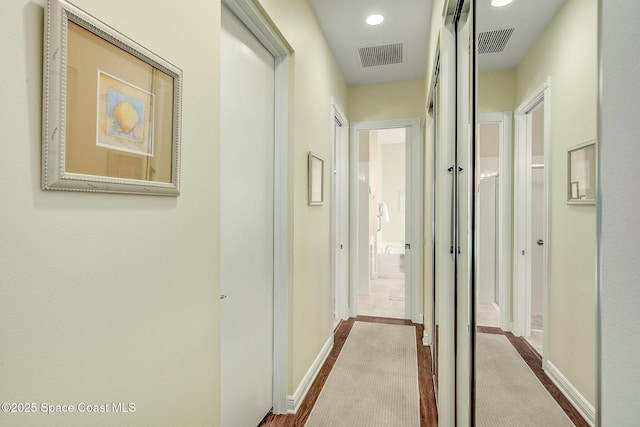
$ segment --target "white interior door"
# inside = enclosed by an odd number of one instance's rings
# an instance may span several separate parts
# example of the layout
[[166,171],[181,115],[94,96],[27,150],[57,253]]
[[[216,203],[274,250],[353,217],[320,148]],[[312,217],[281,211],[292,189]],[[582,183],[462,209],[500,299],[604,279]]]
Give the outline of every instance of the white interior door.
[[542,330],[543,314],[543,306],[544,264],[544,223],[545,209],[544,186],[544,168],[537,167],[532,169],[531,180],[531,207],[532,211],[531,218],[531,323],[531,330]]
[[334,321],[348,318],[347,306],[348,296],[348,249],[348,163],[348,124],[345,118],[334,108],[334,131],[332,197],[332,236],[334,280],[334,302],[333,307]]
[[453,250],[454,246],[453,231],[453,173],[455,160],[454,156],[455,144],[450,142],[455,140],[455,42],[452,28],[446,26],[441,33],[440,44],[440,71],[437,103],[438,111],[436,117],[437,125],[434,179],[436,183],[434,188],[435,222],[434,226],[436,259],[435,263],[435,309],[437,317],[435,321],[436,361],[436,378],[438,410],[438,420],[441,425],[455,426],[455,342],[454,263]]
[[474,167],[472,146],[475,142],[474,105],[472,82],[474,73],[473,52],[473,2],[465,0],[457,27],[457,101],[456,105],[457,115],[456,164],[456,179],[454,185],[455,201],[454,208],[455,238],[454,255],[456,296],[455,300],[456,320],[456,425],[465,426],[470,424],[472,384],[472,356],[475,352],[472,348],[471,326],[472,302],[475,298],[472,291],[472,267],[474,248],[472,232],[472,217],[474,213]]
[[221,45],[221,196],[221,399],[221,419],[223,427],[244,426],[256,426],[272,407],[273,365],[274,203],[274,58],[245,26],[229,11],[223,7]]
[[478,291],[477,296],[479,303],[493,303],[499,301],[496,297],[497,271],[496,267],[497,243],[497,229],[496,225],[497,205],[497,176],[480,179],[478,191],[477,229],[478,233],[477,266],[477,287]]

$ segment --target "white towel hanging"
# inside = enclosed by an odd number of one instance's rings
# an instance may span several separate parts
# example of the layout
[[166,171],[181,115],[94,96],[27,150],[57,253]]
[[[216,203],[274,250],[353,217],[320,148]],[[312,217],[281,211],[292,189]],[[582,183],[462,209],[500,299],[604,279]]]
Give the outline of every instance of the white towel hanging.
[[386,203],[382,202],[380,202],[378,208],[378,214],[383,222],[389,222],[390,220],[388,208]]

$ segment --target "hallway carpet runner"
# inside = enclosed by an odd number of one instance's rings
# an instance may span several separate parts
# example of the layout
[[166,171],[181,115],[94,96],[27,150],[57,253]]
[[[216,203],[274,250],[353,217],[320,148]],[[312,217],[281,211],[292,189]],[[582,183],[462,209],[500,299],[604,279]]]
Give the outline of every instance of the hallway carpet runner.
[[477,333],[477,360],[476,405],[477,427],[527,427],[558,427],[574,425],[569,418],[541,383],[505,336],[491,334]]
[[360,322],[355,322],[343,348],[306,422],[305,427],[348,427],[362,426],[373,427],[420,427],[420,410],[416,348],[416,334],[414,326],[395,325]]

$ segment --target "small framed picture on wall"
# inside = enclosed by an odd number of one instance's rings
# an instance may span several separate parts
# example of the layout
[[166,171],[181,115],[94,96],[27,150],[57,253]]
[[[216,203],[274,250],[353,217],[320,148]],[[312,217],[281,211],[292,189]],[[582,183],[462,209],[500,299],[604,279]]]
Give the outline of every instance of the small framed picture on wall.
[[321,157],[309,151],[308,158],[308,204],[312,206],[317,205],[322,205],[323,201],[324,161]]
[[592,140],[569,148],[567,158],[568,166],[568,204],[595,204],[596,194],[596,141]]
[[42,166],[42,189],[57,190],[162,195],[175,196],[179,195],[182,71],[178,68],[92,16],[65,0],[48,0],[45,23]]

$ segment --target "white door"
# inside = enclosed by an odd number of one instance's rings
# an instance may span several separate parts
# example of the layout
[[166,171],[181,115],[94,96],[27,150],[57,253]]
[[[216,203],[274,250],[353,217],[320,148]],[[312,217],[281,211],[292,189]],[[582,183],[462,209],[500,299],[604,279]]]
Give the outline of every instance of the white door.
[[473,354],[471,331],[472,294],[471,290],[473,277],[472,266],[475,241],[472,237],[472,218],[474,214],[473,194],[475,173],[472,152],[472,147],[475,142],[474,108],[472,83],[474,72],[472,35],[474,31],[473,26],[473,1],[465,0],[460,19],[456,27],[457,81],[456,90],[457,128],[455,177],[454,186],[454,260],[455,270],[454,281],[456,288],[455,302],[456,320],[456,345],[455,349],[456,365],[456,425],[472,425],[469,417],[472,410],[471,393],[472,385],[471,359]]
[[333,312],[335,325],[341,319],[347,319],[348,283],[348,187],[348,125],[346,119],[335,110],[334,119],[334,142],[332,163],[333,167],[332,190],[332,254],[334,274],[334,291]]
[[221,45],[221,196],[221,339],[221,418],[223,427],[256,426],[272,407],[273,346],[274,202],[274,58],[245,26],[227,9],[223,7]]
[[[435,242],[436,291],[437,387],[438,425],[455,426],[474,425],[469,417],[471,413],[473,378],[472,366],[473,342],[471,338],[472,282],[471,266],[474,242],[471,233],[471,224],[474,213],[473,194],[474,165],[471,148],[475,138],[473,90],[474,50],[471,43],[474,18],[473,2],[466,0],[456,4],[462,5],[461,14],[455,16],[457,20],[442,27],[439,42],[439,79],[437,95],[437,119],[435,173],[435,220],[434,224]],[[456,2],[450,2],[447,13],[453,13]]]
[[[497,251],[497,230],[496,226],[497,210],[497,177],[493,176],[480,179],[478,190],[477,231],[478,232],[477,251],[477,293],[478,303],[486,304],[497,303],[496,291],[497,279],[496,259]],[[484,325],[487,326],[499,326],[499,324]]]
[[437,95],[436,131],[434,172],[435,186],[434,204],[435,272],[434,282],[435,292],[435,310],[436,314],[434,338],[437,352],[435,357],[438,416],[440,425],[455,426],[455,305],[453,212],[454,200],[453,183],[456,114],[455,105],[455,39],[451,28],[447,27],[442,30],[440,41],[440,71]]
[[544,168],[537,167],[532,168],[531,181],[531,207],[532,211],[531,216],[531,321],[531,330],[541,331],[543,327],[543,295],[544,273],[544,251],[543,249],[545,205],[544,194]]

